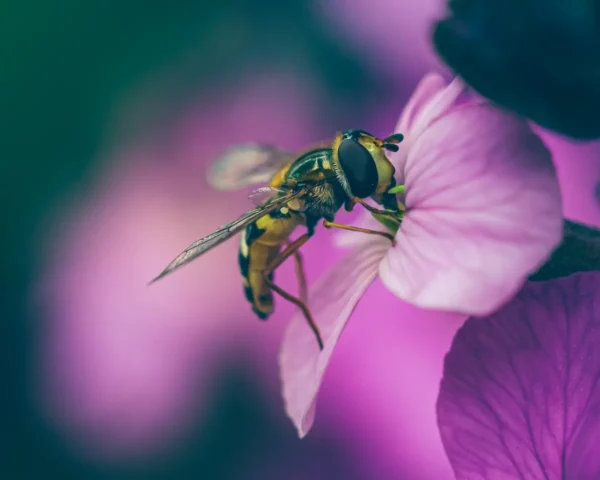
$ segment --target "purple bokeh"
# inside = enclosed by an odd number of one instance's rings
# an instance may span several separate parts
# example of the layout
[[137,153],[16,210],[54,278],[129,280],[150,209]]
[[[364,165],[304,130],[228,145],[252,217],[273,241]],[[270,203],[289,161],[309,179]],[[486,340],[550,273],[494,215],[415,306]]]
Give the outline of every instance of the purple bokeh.
[[276,367],[265,359],[274,359],[282,324],[276,320],[262,326],[243,299],[240,275],[236,263],[238,242],[232,241],[159,284],[148,286],[148,281],[182,248],[252,206],[243,192],[221,194],[210,191],[204,180],[206,166],[219,151],[234,143],[252,140],[276,141],[294,147],[315,140],[311,131],[310,88],[289,78],[262,77],[248,80],[242,88],[208,101],[201,100],[160,138],[149,138],[140,144],[114,154],[91,193],[81,200],[79,206],[69,211],[51,232],[55,245],[40,283],[38,296],[45,319],[45,340],[42,355],[42,391],[51,415],[81,441],[105,455],[125,455],[152,450],[178,436],[192,415],[198,415],[213,368],[232,351],[253,350],[257,356],[254,368],[273,371],[267,376],[276,392]]

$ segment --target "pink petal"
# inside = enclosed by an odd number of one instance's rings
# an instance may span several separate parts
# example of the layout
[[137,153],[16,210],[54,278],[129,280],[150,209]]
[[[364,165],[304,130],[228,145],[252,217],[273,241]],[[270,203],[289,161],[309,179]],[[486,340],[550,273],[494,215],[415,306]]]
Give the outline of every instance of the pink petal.
[[[405,184],[404,172],[407,156],[411,146],[422,131],[431,123],[450,108],[464,90],[464,84],[457,78],[449,86],[442,76],[436,73],[429,73],[420,81],[402,113],[394,131],[405,134],[405,140],[399,144],[399,151],[395,153],[388,153],[388,157],[397,168],[396,179],[398,184]],[[336,234],[336,243],[340,246],[355,246],[370,242],[370,238],[365,235],[358,235],[354,232],[344,231]],[[382,229],[382,225],[369,213],[365,211],[351,224],[358,227],[378,230]]]
[[314,421],[315,403],[322,379],[334,349],[349,317],[365,291],[377,276],[378,266],[390,245],[386,239],[378,239],[361,249],[356,249],[316,282],[309,296],[311,312],[319,326],[324,343],[324,350],[320,351],[314,335],[308,326],[302,313],[296,313],[284,334],[279,360],[281,381],[286,410],[297,429],[300,437],[305,436]]
[[457,80],[449,86],[442,76],[436,73],[429,73],[420,81],[402,113],[393,132],[405,134],[405,140],[399,144],[399,150],[395,153],[389,153],[388,157],[396,168],[396,180],[398,184],[405,184],[405,165],[408,153],[412,145],[426,126],[451,106],[462,91],[462,85]]
[[448,85],[442,76],[436,73],[429,73],[420,81],[404,108],[394,131],[396,132],[407,133],[410,129],[417,115],[432,98],[436,94],[443,90]]
[[466,87],[460,78],[456,77],[445,89],[432,93],[431,99],[425,104],[415,117],[409,133],[411,144],[414,144],[420,134],[437,119],[448,111],[455,103],[461,94],[465,93]]
[[437,403],[438,421],[443,442],[457,479],[501,479],[508,478],[555,479],[600,479],[599,439],[600,435],[600,390],[597,385],[600,374],[600,352],[597,347],[600,340],[600,304],[598,300],[600,273],[584,273],[539,284],[529,283],[513,301],[489,318],[468,320],[457,334],[445,361],[444,374]]
[[478,103],[457,107],[433,123],[411,148],[406,165],[406,199],[408,211],[397,237],[397,244],[382,263],[380,273],[384,284],[399,297],[418,306],[478,315],[490,313],[510,298],[522,285],[527,275],[535,271],[545,260],[562,238],[561,201],[557,179],[550,154],[538,137],[533,134],[525,122],[486,104]]
[[[344,230],[340,230],[334,234],[334,242],[337,246],[344,247],[357,247],[367,245],[374,241],[381,240],[375,236],[357,232]],[[385,226],[377,220],[375,218],[371,213],[362,208],[359,204],[355,209],[361,209],[358,215],[350,221],[344,222],[360,228],[381,231],[386,231]],[[387,246],[391,246],[391,242],[389,242]]]

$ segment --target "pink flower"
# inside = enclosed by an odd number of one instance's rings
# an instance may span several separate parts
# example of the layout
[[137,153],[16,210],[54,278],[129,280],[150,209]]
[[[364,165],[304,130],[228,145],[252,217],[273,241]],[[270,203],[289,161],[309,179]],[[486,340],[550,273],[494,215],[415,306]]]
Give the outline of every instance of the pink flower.
[[[393,247],[387,239],[347,231],[338,237],[338,244],[352,247],[346,258],[327,273],[315,284],[310,301],[312,312],[319,324],[326,347],[320,352],[301,314],[294,317],[284,337],[280,358],[283,393],[287,411],[302,437],[313,423],[315,402],[322,378],[334,348],[347,321],[356,305],[373,280],[379,276],[386,287],[399,298],[420,307],[476,315],[490,314],[511,298],[521,287],[529,274],[538,269],[561,240],[562,232],[561,197],[550,153],[524,120],[512,116],[481,100],[460,98],[465,89],[458,78],[448,85],[439,75],[431,74],[423,79],[406,106],[395,131],[406,135],[399,152],[391,158],[396,167],[398,184],[405,184],[405,203],[407,210]],[[383,229],[370,214],[364,214],[357,224],[366,228]]]

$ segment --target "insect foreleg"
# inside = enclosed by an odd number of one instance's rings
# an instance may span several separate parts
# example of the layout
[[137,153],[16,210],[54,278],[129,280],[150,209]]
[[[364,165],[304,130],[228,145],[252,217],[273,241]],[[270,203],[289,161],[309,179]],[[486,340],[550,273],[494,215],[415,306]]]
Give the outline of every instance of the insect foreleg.
[[347,212],[352,212],[354,207],[358,202],[357,203],[358,198],[354,197],[356,198],[352,198],[345,201],[344,205]]
[[[354,197],[353,201],[360,204],[371,213],[387,216],[398,219],[398,213],[391,210],[383,210],[373,207],[367,203],[363,200],[357,197]],[[403,210],[403,208],[400,209]]]
[[337,228],[341,229],[369,234],[378,235],[382,236],[390,240],[394,246],[395,243],[395,239],[393,235],[387,232],[372,230],[353,226],[349,225],[341,224],[324,220],[322,225],[326,228]]

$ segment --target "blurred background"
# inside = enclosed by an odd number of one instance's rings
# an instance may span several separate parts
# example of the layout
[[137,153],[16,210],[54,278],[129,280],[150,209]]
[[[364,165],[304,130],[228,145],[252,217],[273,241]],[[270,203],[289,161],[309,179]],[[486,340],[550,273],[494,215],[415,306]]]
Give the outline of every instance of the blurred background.
[[[297,150],[348,128],[361,128],[383,137],[391,132],[404,103],[421,76],[432,68],[445,72],[429,45],[429,26],[444,10],[443,2],[432,0],[258,0],[109,2],[62,0],[55,2],[3,2],[0,6],[0,135],[4,218],[1,335],[2,373],[0,475],[4,478],[57,478],[346,479],[452,479],[435,424],[434,406],[444,355],[460,322],[452,316],[418,311],[393,299],[377,284],[368,292],[338,347],[321,392],[314,430],[300,441],[280,400],[277,365],[278,342],[292,309],[281,301],[269,322],[260,323],[244,301],[237,265],[237,241],[231,241],[151,289],[145,284],[188,244],[251,207],[245,193],[212,192],[205,183],[205,169],[219,152],[232,143],[266,141]],[[594,191],[599,175],[598,144],[577,145],[541,131],[556,157],[568,217],[598,225],[600,218]],[[305,248],[309,281],[339,256],[324,231]],[[286,264],[278,275],[283,285],[294,285],[293,271]],[[400,319],[385,315],[393,308]]]

